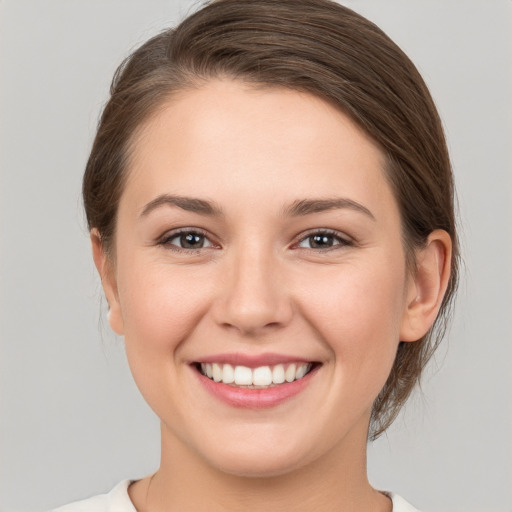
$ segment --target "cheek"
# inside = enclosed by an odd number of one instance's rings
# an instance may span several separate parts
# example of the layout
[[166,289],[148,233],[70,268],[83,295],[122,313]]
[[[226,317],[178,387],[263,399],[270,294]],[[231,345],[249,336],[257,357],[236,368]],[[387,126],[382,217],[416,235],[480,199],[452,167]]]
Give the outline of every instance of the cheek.
[[345,367],[350,366],[358,367],[367,366],[387,368],[391,366],[399,340],[400,326],[404,304],[405,272],[402,267],[379,257],[376,264],[350,264],[336,269],[323,276],[316,276],[314,288],[308,288],[308,293],[305,297],[305,311],[309,311],[309,319],[329,345],[335,356]]
[[131,264],[123,266],[130,271],[119,275],[119,293],[124,324],[124,334],[126,354],[133,377],[141,393],[150,406],[160,418],[164,418],[169,410],[179,415],[181,410],[179,394],[173,393],[172,390],[180,389],[180,383],[183,379],[182,350],[207,311],[210,300],[210,288],[205,287],[206,280],[199,269],[189,270],[182,267],[177,268],[166,264],[145,261],[143,265]]
[[211,286],[206,286],[211,280],[205,279],[200,269],[187,269],[160,263],[146,262],[142,265],[135,263],[123,266],[130,271],[119,277],[119,290],[127,348],[132,344],[144,349],[144,353],[153,351],[158,353],[174,351],[186,337],[190,335],[208,308]]

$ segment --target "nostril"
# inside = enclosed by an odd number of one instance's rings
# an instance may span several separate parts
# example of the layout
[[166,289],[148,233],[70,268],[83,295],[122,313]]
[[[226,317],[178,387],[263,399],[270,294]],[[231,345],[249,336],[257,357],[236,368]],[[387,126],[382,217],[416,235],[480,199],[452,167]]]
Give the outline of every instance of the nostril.
[[[265,274],[252,266],[249,271],[245,270],[243,276],[238,275],[236,280],[227,276],[215,303],[211,310],[216,323],[226,329],[235,329],[239,332],[248,335],[254,335],[261,332],[279,328],[288,325],[293,316],[293,308],[288,295],[286,286],[279,285],[276,280],[272,278],[270,269]],[[246,264],[244,268],[250,266]]]

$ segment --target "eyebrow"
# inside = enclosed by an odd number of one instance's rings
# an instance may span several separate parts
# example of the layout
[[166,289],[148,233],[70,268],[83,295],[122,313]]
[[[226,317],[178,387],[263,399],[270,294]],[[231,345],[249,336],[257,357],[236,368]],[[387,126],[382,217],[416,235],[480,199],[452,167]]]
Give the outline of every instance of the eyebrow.
[[[375,221],[376,219],[369,209],[359,203],[347,198],[330,198],[326,199],[308,199],[296,200],[290,205],[284,208],[283,212],[284,216],[305,216],[310,214],[323,212],[336,209],[350,209],[364,214]],[[178,207],[184,210],[207,216],[221,216],[223,213],[221,208],[211,201],[196,198],[166,194],[162,194],[145,205],[140,216],[145,217],[154,210],[165,205]]]
[[294,201],[291,205],[285,208],[284,213],[285,216],[304,216],[315,213],[319,213],[330,210],[341,209],[350,209],[364,214],[375,221],[375,217],[369,209],[359,203],[347,198],[329,198],[327,199],[306,199]]
[[178,207],[184,210],[200,214],[200,215],[217,216],[222,215],[222,209],[213,203],[213,202],[201,199],[167,194],[162,194],[145,205],[140,215],[141,217],[145,217],[154,210],[165,205]]

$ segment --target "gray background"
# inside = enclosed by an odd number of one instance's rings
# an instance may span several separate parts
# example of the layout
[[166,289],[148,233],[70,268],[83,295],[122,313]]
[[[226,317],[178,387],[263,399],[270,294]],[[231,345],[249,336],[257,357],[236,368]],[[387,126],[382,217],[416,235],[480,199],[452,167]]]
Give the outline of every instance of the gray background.
[[[193,8],[187,0],[4,0],[0,2],[0,107],[1,111],[0,240],[1,432],[0,511],[42,510],[107,490],[123,478],[138,478],[157,468],[159,456],[159,425],[131,381],[121,342],[101,326],[103,315],[99,282],[94,273],[79,197],[81,175],[98,116],[115,67],[131,49],[164,26],[174,23]],[[388,434],[369,448],[370,474],[376,487],[397,491],[425,512],[473,512],[512,511],[512,290],[512,185],[511,180],[512,2],[508,0],[455,1],[355,0],[344,2],[379,24],[414,60],[430,86],[445,124],[458,186],[466,268],[452,331],[426,376],[422,395],[418,392]]]

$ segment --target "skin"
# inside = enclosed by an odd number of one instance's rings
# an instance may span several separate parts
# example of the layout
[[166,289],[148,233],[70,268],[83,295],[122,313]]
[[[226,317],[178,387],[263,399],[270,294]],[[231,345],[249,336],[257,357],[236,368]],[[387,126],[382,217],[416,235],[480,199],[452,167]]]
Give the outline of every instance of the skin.
[[[398,206],[383,173],[383,157],[379,148],[346,116],[312,95],[274,88],[258,89],[230,80],[215,80],[200,88],[182,92],[158,111],[142,128],[134,142],[127,183],[119,205],[114,261],[105,255],[97,232],[92,230],[93,253],[110,307],[110,325],[124,338],[130,367],[142,395],[162,421],[162,463],[155,475],[132,484],[128,492],[138,510],[242,510],[391,511],[391,501],[371,487],[366,477],[366,445],[371,406],[390,373],[399,340],[412,342],[424,335],[436,317],[449,275],[450,239],[444,231],[433,231],[425,248],[417,253],[418,269],[414,275],[407,273]],[[271,409],[249,410],[228,406],[204,391],[190,362],[218,353],[260,354],[265,352],[291,355],[322,363],[306,388],[296,396]],[[213,215],[163,203],[142,214],[161,194],[207,200],[223,212]],[[343,206],[299,215],[290,214],[290,206],[301,200],[328,200],[343,198],[363,207]],[[180,248],[179,228],[202,233],[198,249]],[[310,236],[328,230],[325,246],[315,247]]]

